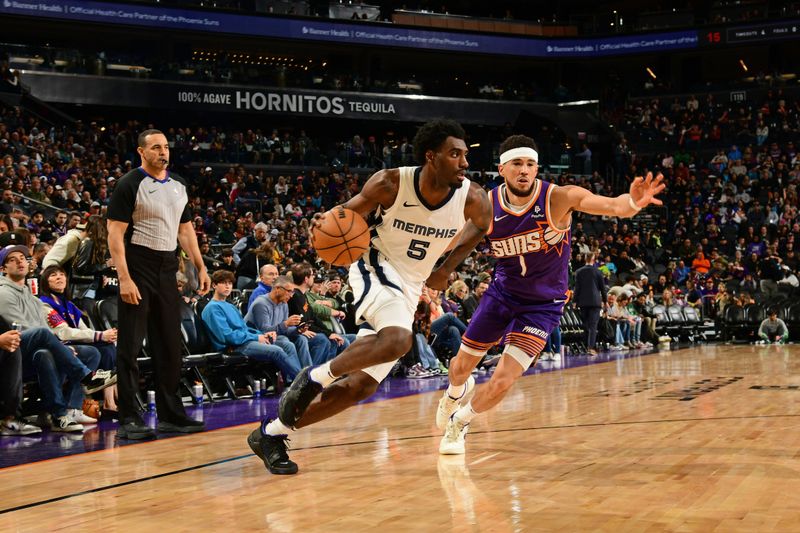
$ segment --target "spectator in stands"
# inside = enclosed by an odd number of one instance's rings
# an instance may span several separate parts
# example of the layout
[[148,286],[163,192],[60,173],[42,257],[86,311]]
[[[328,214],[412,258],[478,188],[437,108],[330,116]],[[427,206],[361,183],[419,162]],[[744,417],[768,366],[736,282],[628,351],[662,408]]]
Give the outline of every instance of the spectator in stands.
[[779,344],[783,344],[788,340],[789,332],[787,327],[783,320],[777,318],[777,309],[771,308],[768,317],[761,322],[758,332],[758,336],[761,342],[768,344],[772,343]]
[[630,323],[625,317],[622,309],[617,300],[619,296],[610,291],[607,295],[605,313],[605,317],[612,324],[614,331],[614,343],[609,349],[616,351],[627,351],[630,338]]
[[696,286],[694,280],[688,279],[686,283],[686,295],[685,300],[687,304],[697,308],[701,307],[702,303],[702,294],[700,290]]
[[42,261],[51,248],[49,244],[45,242],[38,242],[33,248],[33,252],[31,258],[31,276],[38,278],[42,269]]
[[[58,238],[42,262],[42,268],[46,268],[51,265],[65,266],[70,269],[71,262],[75,257],[79,245],[87,236],[86,225],[78,219],[76,223],[74,217],[71,217],[67,232],[62,236]],[[76,224],[72,225],[73,221]]]
[[[246,314],[245,321],[248,325],[264,333],[274,331],[278,334],[277,343],[280,347],[285,347],[285,340],[292,344],[302,367],[327,361],[329,350],[328,340],[323,335],[317,335],[308,329],[309,323],[302,323],[302,316],[298,314],[290,316],[287,304],[294,291],[294,286],[287,276],[277,276],[273,282],[273,290],[257,298]],[[285,350],[288,354],[292,350]]]
[[53,220],[52,227],[53,232],[58,238],[66,234],[68,230],[67,227],[67,219],[68,217],[67,212],[62,210],[57,212]]
[[757,271],[760,281],[760,290],[768,297],[776,293],[778,289],[778,281],[784,278],[781,271],[780,264],[781,260],[774,248],[770,247],[758,263]]
[[254,226],[252,234],[243,237],[236,242],[232,249],[235,263],[238,265],[247,252],[261,246],[269,241],[269,227],[264,222],[260,222]]
[[[315,321],[315,313],[325,313],[325,307],[310,301],[307,295],[314,282],[315,272],[309,263],[304,262],[292,265],[290,272],[291,279],[294,284],[294,290],[288,302],[288,314],[293,315],[300,315],[303,323],[308,325],[308,331],[304,333],[309,339],[309,343],[312,359],[325,362],[338,351],[339,344],[337,340],[333,339],[322,333]],[[319,340],[312,340],[317,336],[323,338],[328,344],[325,352],[317,354],[313,349],[312,342],[324,346]],[[330,315],[330,308],[327,308],[328,316]]]
[[640,340],[644,340],[644,347],[648,348],[652,347],[654,343],[658,341],[658,336],[656,332],[657,319],[647,302],[647,294],[642,292],[637,295],[635,299],[630,305],[633,309],[633,313],[641,319],[641,326],[642,336]]
[[6,275],[0,278],[0,317],[7,323],[23,328],[21,339],[23,374],[38,376],[45,412],[40,418],[39,424],[55,431],[76,432],[84,429],[77,419],[85,420],[82,409],[84,395],[99,391],[116,383],[116,374],[105,370],[96,370],[101,356],[96,349],[86,350],[69,349],[49,329],[43,303],[32,295],[25,281],[28,272],[27,247],[13,244],[0,250],[0,264],[4,269]]
[[490,278],[477,278],[474,289],[470,295],[462,301],[463,321],[468,323],[471,319],[483,295],[489,287]]
[[256,298],[269,293],[272,289],[272,283],[279,274],[277,267],[272,264],[267,264],[262,266],[261,267],[259,273],[259,280],[257,285],[249,297],[247,309],[249,310]]
[[328,360],[347,348],[355,339],[355,335],[345,333],[341,321],[345,317],[345,313],[339,308],[339,302],[332,298],[325,297],[327,280],[319,273],[314,277],[312,286],[305,293],[306,298],[310,305],[312,319],[311,330],[329,339],[329,351]]
[[280,347],[273,344],[277,337],[276,331],[264,333],[247,326],[238,309],[226,300],[233,288],[234,275],[228,271],[220,270],[213,273],[212,280],[214,291],[212,299],[203,310],[202,319],[207,328],[211,342],[216,350],[223,350],[231,348],[254,360],[272,363],[279,368],[286,382],[291,382],[301,369],[297,353],[292,357]]
[[4,320],[0,319],[0,379],[0,436],[21,436],[41,433],[41,429],[24,421],[18,414],[23,397],[23,371],[22,356],[20,348],[21,340],[20,332],[11,328]]
[[[84,319],[85,315],[70,299],[70,288],[68,284],[66,271],[61,267],[54,264],[44,269],[40,278],[39,288],[40,292],[39,297],[44,304],[44,309],[47,313],[47,322],[53,332],[61,341],[72,346],[79,345],[87,345],[97,349],[100,354],[99,367],[108,370],[116,370],[116,349],[117,331],[115,327],[102,331],[97,331],[88,327]],[[116,411],[116,404],[115,399],[116,385],[104,389],[104,408],[111,411]],[[75,418],[78,423],[91,423],[90,420]]]
[[714,278],[708,276],[700,289],[702,297],[701,307],[702,307],[703,316],[711,318],[714,318],[716,310],[714,304],[716,300],[717,289]]
[[414,337],[417,359],[413,360],[411,365],[406,368],[406,377],[417,379],[425,378],[447,373],[447,369],[436,357],[430,344],[430,306],[425,302],[420,300],[416,309],[412,329],[414,333]]
[[692,263],[692,270],[696,272],[701,275],[707,274],[711,267],[709,259],[705,257],[703,250],[698,250]]
[[224,248],[220,254],[220,259],[221,263],[219,264],[218,269],[230,271],[235,273],[236,267],[233,256],[232,248]]
[[636,312],[635,307],[631,306],[632,298],[628,293],[624,293],[618,297],[617,302],[622,311],[622,315],[630,323],[630,338],[627,347],[639,349],[645,345],[641,342],[641,333],[643,320]]
[[281,259],[280,255],[268,240],[258,247],[251,249],[247,252],[239,263],[236,270],[237,280],[237,289],[248,289],[255,288],[259,275],[261,266],[267,264],[274,264],[279,263]]
[[426,302],[431,307],[431,335],[436,335],[432,343],[433,350],[442,350],[445,357],[450,358],[457,354],[460,347],[461,337],[466,330],[466,325],[456,316],[451,312],[445,312],[441,304],[440,291],[424,286],[420,299]]
[[108,248],[108,233],[106,227],[106,221],[98,215],[92,215],[87,222],[85,236],[78,246],[72,265],[71,282],[72,292],[76,305],[84,311],[90,311],[95,301],[117,296],[119,285],[116,270]]
[[586,345],[588,355],[593,356],[597,355],[596,347],[598,323],[607,294],[604,278],[599,269],[594,265],[596,256],[592,253],[584,255],[584,266],[575,271],[575,288],[573,294],[573,300],[579,308],[582,322],[586,331],[587,337]]
[[759,287],[754,277],[752,272],[746,272],[743,279],[739,283],[739,288],[740,292],[745,292],[750,294],[754,294],[758,291]]

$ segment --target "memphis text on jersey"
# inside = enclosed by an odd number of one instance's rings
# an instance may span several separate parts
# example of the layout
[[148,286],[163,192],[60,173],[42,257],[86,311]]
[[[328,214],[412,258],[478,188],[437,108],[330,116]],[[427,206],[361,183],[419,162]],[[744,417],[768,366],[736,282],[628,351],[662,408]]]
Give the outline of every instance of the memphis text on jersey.
[[396,218],[392,224],[392,228],[416,235],[430,237],[432,236],[438,239],[452,239],[457,233],[457,228],[437,228],[429,226],[407,222]]

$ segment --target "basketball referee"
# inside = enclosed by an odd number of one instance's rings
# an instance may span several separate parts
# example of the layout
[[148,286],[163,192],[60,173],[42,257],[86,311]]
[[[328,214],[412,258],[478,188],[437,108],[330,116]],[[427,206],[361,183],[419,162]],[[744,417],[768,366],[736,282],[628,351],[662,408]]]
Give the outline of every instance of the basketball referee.
[[192,226],[185,181],[181,177],[168,171],[169,159],[168,141],[162,131],[147,129],[139,135],[137,149],[143,164],[120,178],[108,208],[108,236],[109,248],[119,276],[118,354],[117,359],[120,426],[117,433],[119,438],[142,439],[154,437],[154,431],[144,424],[136,398],[139,387],[139,373],[137,359],[146,336],[155,369],[155,391],[159,431],[191,433],[204,430],[204,424],[187,417],[178,390],[181,368],[179,296],[176,281],[178,265],[176,247],[178,242],[198,270],[201,295],[209,290],[210,282]]

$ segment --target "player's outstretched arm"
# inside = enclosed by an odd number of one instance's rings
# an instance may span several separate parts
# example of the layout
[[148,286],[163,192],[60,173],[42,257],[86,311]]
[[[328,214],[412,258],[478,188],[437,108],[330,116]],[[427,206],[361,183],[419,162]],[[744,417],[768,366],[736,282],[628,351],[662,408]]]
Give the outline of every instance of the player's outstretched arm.
[[479,185],[472,183],[466,203],[464,213],[467,220],[460,233],[460,238],[457,244],[450,253],[440,267],[433,271],[425,284],[435,289],[446,290],[448,277],[454,270],[471,252],[487,232],[490,226],[492,214],[492,210],[488,195]]
[[655,197],[666,187],[660,172],[655,178],[649,171],[645,178],[636,177],[631,185],[629,193],[614,197],[608,197],[596,195],[585,189],[575,186],[561,187],[555,191],[554,197],[555,201],[551,206],[557,221],[572,211],[579,211],[595,215],[601,215],[627,218],[635,216],[642,209],[650,204],[657,205],[662,205],[662,201]]

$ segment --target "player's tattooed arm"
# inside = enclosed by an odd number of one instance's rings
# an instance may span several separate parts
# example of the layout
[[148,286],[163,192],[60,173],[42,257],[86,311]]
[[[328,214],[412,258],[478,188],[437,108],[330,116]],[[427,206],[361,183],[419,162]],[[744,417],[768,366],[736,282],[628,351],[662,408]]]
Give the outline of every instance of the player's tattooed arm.
[[467,220],[460,233],[461,236],[457,244],[439,267],[431,273],[426,283],[430,287],[440,290],[446,290],[448,277],[455,269],[472,251],[483,238],[490,226],[492,214],[488,195],[478,184],[472,183],[466,203],[464,213]]

